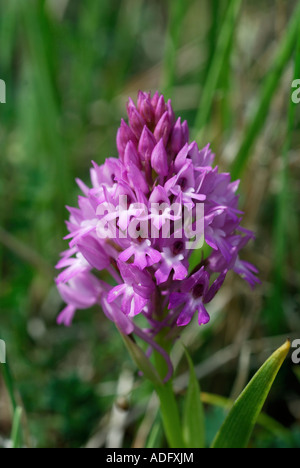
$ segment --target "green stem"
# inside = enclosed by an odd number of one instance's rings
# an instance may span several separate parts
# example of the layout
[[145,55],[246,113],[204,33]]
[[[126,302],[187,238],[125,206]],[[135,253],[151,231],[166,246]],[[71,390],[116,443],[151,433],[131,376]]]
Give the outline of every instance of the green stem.
[[[156,385],[155,388],[160,401],[160,411],[165,432],[170,448],[184,448],[185,446],[183,438],[181,421],[178,407],[173,388],[172,379],[162,385]],[[164,359],[159,353],[155,353],[155,367],[162,379],[165,377],[167,367]],[[165,338],[161,335],[157,337],[158,344],[169,352],[170,350],[166,344]]]
[[182,433],[182,427],[180,419],[179,412],[173,389],[172,382],[171,381],[161,386],[157,386],[156,389],[160,402],[160,409],[164,428],[165,432],[170,448],[184,448],[184,443]]

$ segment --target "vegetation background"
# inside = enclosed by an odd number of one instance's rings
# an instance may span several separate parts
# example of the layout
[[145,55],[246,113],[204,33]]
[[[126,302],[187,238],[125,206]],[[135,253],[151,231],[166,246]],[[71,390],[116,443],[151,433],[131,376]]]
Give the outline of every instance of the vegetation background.
[[[172,100],[177,114],[187,119],[199,144],[204,147],[210,141],[221,169],[241,179],[241,207],[245,212],[245,226],[256,231],[258,239],[247,249],[246,258],[258,266],[262,285],[253,292],[238,278],[232,276],[211,306],[212,324],[201,329],[191,326],[185,331],[184,339],[192,353],[204,394],[208,434],[210,441],[224,417],[225,398],[235,398],[261,364],[287,337],[300,338],[300,223],[299,210],[300,188],[300,107],[291,103],[292,79],[300,77],[300,2],[293,0],[29,0],[0,0],[0,77],[7,83],[7,103],[0,106],[0,338],[6,341],[9,365],[0,365],[0,446],[9,447],[13,421],[13,443],[37,447],[164,446],[155,400],[149,387],[137,374],[114,327],[99,309],[78,313],[71,329],[59,328],[55,319],[63,306],[54,285],[55,265],[60,251],[66,248],[64,219],[68,216],[64,205],[75,205],[79,191],[74,181],[77,176],[88,182],[91,159],[101,163],[107,156],[116,156],[115,136],[129,95],[136,99],[138,90],[161,90]],[[274,386],[265,411],[272,419],[265,418],[257,427],[251,442],[252,447],[300,447],[300,368],[288,360]],[[187,366],[179,346],[173,352],[178,371],[175,383],[180,394],[187,386]],[[15,410],[23,407],[22,417]]]

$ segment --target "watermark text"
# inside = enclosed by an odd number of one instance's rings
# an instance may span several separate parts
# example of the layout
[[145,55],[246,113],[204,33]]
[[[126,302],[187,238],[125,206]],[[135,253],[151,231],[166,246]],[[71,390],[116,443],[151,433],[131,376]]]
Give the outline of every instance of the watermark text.
[[185,248],[189,250],[196,250],[202,248],[204,244],[204,203],[177,203],[169,204],[164,202],[147,205],[140,203],[128,203],[128,196],[119,196],[119,203],[117,207],[109,203],[104,203],[99,206],[97,210],[97,216],[100,218],[97,224],[97,234],[99,238],[112,240],[129,238],[134,239],[168,239],[172,238],[185,241]]
[[6,102],[6,84],[4,80],[0,79],[0,102],[1,104],[5,104]]
[[292,348],[296,350],[292,353],[292,362],[297,365],[300,364],[300,339],[297,339],[292,342]]
[[4,341],[2,340],[0,340],[0,364],[5,364],[6,362],[6,345]]
[[294,104],[299,104],[300,102],[300,79],[293,80],[292,87],[294,90],[292,93],[292,100]]

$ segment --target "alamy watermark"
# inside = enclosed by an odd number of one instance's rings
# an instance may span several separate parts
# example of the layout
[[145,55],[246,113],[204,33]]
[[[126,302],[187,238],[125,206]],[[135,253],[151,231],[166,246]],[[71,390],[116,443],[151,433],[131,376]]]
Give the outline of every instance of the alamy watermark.
[[0,79],[0,102],[1,104],[5,104],[6,102],[6,84],[4,80]]
[[292,100],[294,104],[299,104],[300,102],[300,79],[293,80],[292,87],[294,90],[292,93]]
[[127,196],[119,196],[119,206],[108,203],[104,203],[99,206],[97,210],[97,214],[100,218],[97,224],[97,234],[100,239],[110,239],[112,240],[129,238],[134,239],[170,239],[185,240],[185,248],[189,250],[194,250],[202,248],[204,244],[204,203],[175,203],[171,204],[163,202],[155,203],[148,205],[141,203],[130,203]]
[[299,365],[300,363],[300,339],[297,339],[292,342],[292,348],[296,350],[292,353],[292,361],[294,364]]
[[6,345],[4,341],[2,340],[0,340],[0,364],[5,364],[6,362]]

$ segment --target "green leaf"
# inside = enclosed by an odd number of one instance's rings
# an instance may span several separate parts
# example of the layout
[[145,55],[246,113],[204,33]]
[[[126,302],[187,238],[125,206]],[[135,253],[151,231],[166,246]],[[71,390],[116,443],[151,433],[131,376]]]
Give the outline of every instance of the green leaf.
[[121,335],[124,342],[133,360],[137,366],[140,371],[142,371],[146,378],[150,380],[155,386],[159,386],[164,385],[158,373],[150,361],[142,350],[130,336],[124,335],[122,332]]
[[[274,436],[288,439],[289,435],[289,431],[283,426],[278,422],[266,414],[261,413],[257,420],[257,424],[274,435]],[[203,393],[201,395],[202,404],[203,403],[216,407],[221,408],[227,411],[231,409],[235,401],[218,395]]]
[[255,425],[275,379],[284,361],[287,356],[291,346],[290,341],[288,341],[270,357],[256,374],[237,400],[234,405],[217,435],[213,443],[212,448],[246,448],[248,444]]
[[190,370],[190,379],[185,404],[184,413],[183,432],[186,445],[189,448],[205,448],[205,434],[204,413],[200,395],[200,387],[195,372],[192,360],[187,350],[185,350]]
[[296,367],[294,369],[294,373],[297,378],[299,381],[300,383],[300,368]]
[[12,432],[11,436],[12,442],[12,448],[14,449],[21,448],[21,424],[22,412],[22,408],[18,407],[17,407],[14,413],[13,424]]

